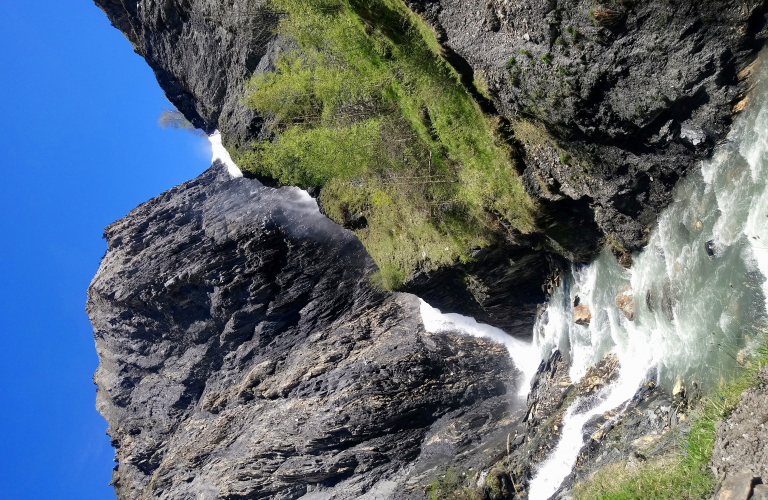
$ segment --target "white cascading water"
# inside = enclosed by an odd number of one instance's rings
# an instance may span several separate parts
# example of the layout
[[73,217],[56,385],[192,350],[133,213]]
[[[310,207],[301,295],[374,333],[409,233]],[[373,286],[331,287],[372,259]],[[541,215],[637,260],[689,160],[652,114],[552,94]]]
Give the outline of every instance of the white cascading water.
[[211,134],[208,138],[211,144],[213,157],[212,158],[212,162],[219,160],[224,163],[231,177],[235,178],[244,176],[231,158],[229,153],[223,145],[220,132],[218,130]]
[[[691,172],[675,187],[673,203],[661,214],[646,249],[633,255],[634,263],[630,270],[623,269],[606,249],[589,266],[573,266],[552,294],[546,313],[535,322],[532,344],[512,337],[503,331],[457,314],[442,314],[421,300],[421,315],[426,330],[433,333],[449,331],[490,339],[505,345],[516,366],[524,375],[520,396],[526,395],[539,363],[558,348],[571,363],[570,378],[576,384],[590,367],[610,352],[617,356],[620,364],[618,380],[603,389],[586,404],[578,399],[566,410],[561,440],[548,460],[539,466],[531,483],[529,500],[547,500],[556,492],[573,467],[583,443],[582,426],[592,417],[622,406],[650,378],[670,390],[678,379],[705,387],[727,380],[736,369],[740,350],[749,351],[759,339],[756,329],[765,318],[768,307],[768,192],[768,69],[760,66],[752,95],[753,105],[737,119],[726,143],[717,148],[712,159],[702,162],[700,171]],[[232,177],[243,177],[216,133],[210,136],[214,160],[222,160]],[[616,296],[631,286],[635,308],[633,321],[628,320],[616,305]],[[573,302],[575,297],[590,308],[592,318],[588,326],[576,325],[573,320]],[[317,205],[306,192],[291,187],[294,204],[306,204],[309,211],[317,212]]]
[[[516,364],[530,381],[541,359],[547,358],[554,349],[559,349],[571,363],[570,378],[576,384],[590,367],[609,353],[617,355],[620,365],[618,379],[585,402],[578,399],[566,410],[561,439],[549,459],[537,468],[529,492],[529,500],[546,500],[553,496],[573,467],[583,443],[582,426],[592,417],[624,406],[645,382],[651,380],[670,390],[679,379],[689,387],[695,382],[699,388],[713,387],[735,374],[741,350],[748,353],[763,336],[760,329],[768,308],[768,221],[768,68],[759,67],[751,105],[736,121],[727,141],[717,148],[713,156],[676,185],[673,203],[663,211],[645,249],[635,255],[632,269],[623,269],[607,249],[588,266],[574,265],[551,295],[547,311],[535,323],[532,345],[513,338],[500,330],[456,314],[443,314],[422,301],[421,314],[427,332],[455,331],[474,336],[490,338],[506,346]],[[634,302],[634,318],[630,321],[615,303],[618,295],[630,287]],[[591,310],[592,318],[588,326],[574,324],[573,304],[576,297]],[[522,392],[528,392],[529,384],[523,384]]]
[[[768,179],[768,72],[761,66],[752,96],[752,106],[737,119],[726,143],[719,146],[710,160],[702,162],[700,170],[688,174],[675,188],[674,201],[662,214],[645,250],[635,254],[632,269],[624,270],[607,249],[588,266],[574,266],[551,297],[547,312],[534,326],[534,343],[544,357],[557,347],[571,360],[570,376],[574,383],[584,376],[588,366],[597,362],[609,352],[619,357],[619,380],[603,389],[591,406],[577,400],[566,411],[562,437],[549,459],[538,468],[531,484],[529,500],[547,500],[557,491],[565,477],[571,472],[583,443],[582,427],[591,417],[621,406],[633,396],[642,383],[651,379],[670,390],[679,379],[689,386],[694,382],[700,387],[714,387],[735,373],[740,351],[748,352],[760,338],[760,326],[766,315],[768,291],[768,191],[765,184]],[[616,305],[616,297],[629,285],[634,298],[635,316],[631,322]],[[591,309],[592,319],[587,327],[574,324],[572,303],[576,296]]]
[[473,318],[453,313],[444,314],[420,299],[420,311],[425,330],[431,333],[456,332],[475,337],[490,339],[506,347],[515,365],[524,375],[524,379],[520,383],[520,395],[524,397],[528,393],[531,380],[535,374],[540,363],[540,359],[535,346],[530,343],[515,338],[509,335],[502,330],[489,325],[479,323]]

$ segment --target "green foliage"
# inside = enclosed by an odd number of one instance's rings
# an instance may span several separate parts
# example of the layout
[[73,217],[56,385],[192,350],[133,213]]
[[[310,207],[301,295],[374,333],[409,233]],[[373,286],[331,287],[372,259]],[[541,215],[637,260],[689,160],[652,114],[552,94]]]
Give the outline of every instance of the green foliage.
[[449,468],[443,476],[430,482],[427,490],[428,500],[481,500],[482,496],[479,492],[466,486],[466,480],[457,474],[453,468]]
[[508,69],[512,69],[516,64],[516,60],[514,57],[510,57],[507,63],[507,67]]
[[193,124],[186,119],[182,113],[177,110],[168,109],[164,109],[160,114],[158,121],[158,124],[161,128],[168,129],[168,128],[185,130],[194,135],[200,135],[204,137],[204,133],[200,130],[195,128]]
[[[369,225],[355,231],[380,268],[381,286],[395,290],[415,268],[433,269],[468,257],[469,248],[490,244],[508,226],[525,233],[533,230],[535,208],[516,173],[509,148],[500,134],[461,85],[453,69],[440,57],[440,48],[431,30],[399,0],[268,0],[271,8],[285,13],[277,30],[296,45],[278,58],[275,72],[255,74],[248,83],[244,104],[272,118],[276,141],[254,145],[237,156],[238,166],[258,176],[271,178],[283,184],[322,187],[320,199],[328,216],[343,224],[345,211],[364,214]],[[478,90],[487,96],[482,75],[474,82]]]
[[676,447],[673,453],[651,459],[634,468],[622,463],[613,464],[602,469],[587,481],[578,484],[574,491],[576,500],[600,499],[605,500],[691,500],[710,497],[716,482],[708,467],[715,441],[715,426],[718,421],[726,418],[735,407],[743,391],[757,383],[757,371],[768,362],[768,337],[763,335],[762,346],[752,358],[747,361],[736,378],[712,391],[708,396],[702,399],[699,406],[692,415],[691,431]]
[[541,61],[548,65],[551,64],[552,58],[551,54],[550,53],[546,53],[541,57]]

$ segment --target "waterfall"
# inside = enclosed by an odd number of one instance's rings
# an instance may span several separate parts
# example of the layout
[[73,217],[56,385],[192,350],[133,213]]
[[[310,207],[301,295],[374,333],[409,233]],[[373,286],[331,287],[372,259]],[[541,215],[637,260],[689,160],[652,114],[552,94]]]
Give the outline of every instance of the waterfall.
[[231,158],[229,153],[223,145],[220,132],[217,130],[208,137],[212,147],[212,163],[219,159],[227,168],[228,172],[232,178],[242,177],[243,174]]
[[456,332],[475,337],[490,339],[506,347],[514,364],[523,374],[523,380],[519,381],[520,395],[525,397],[529,391],[531,380],[535,374],[540,363],[540,359],[534,345],[530,343],[515,338],[498,328],[478,322],[473,318],[453,313],[444,314],[420,299],[420,311],[425,330],[431,333]]
[[[543,358],[558,347],[571,362],[570,377],[574,383],[584,376],[588,366],[597,362],[609,352],[619,357],[619,379],[598,394],[591,410],[583,411],[584,401],[577,400],[566,410],[562,437],[549,459],[536,470],[530,489],[529,500],[546,500],[552,496],[572,469],[583,443],[582,426],[590,417],[621,406],[632,397],[643,382],[650,379],[670,390],[677,381],[709,388],[728,379],[737,370],[737,359],[754,348],[761,338],[760,325],[766,314],[768,263],[768,107],[765,94],[768,72],[761,66],[752,95],[752,106],[738,117],[726,142],[717,147],[712,157],[676,185],[672,204],[661,213],[646,249],[633,255],[634,265],[626,271],[606,249],[588,266],[573,265],[551,297],[547,312],[534,326],[533,342]],[[574,300],[590,308],[592,319],[586,327],[573,322]],[[623,292],[634,301],[634,317],[630,320],[617,305],[617,296]]]

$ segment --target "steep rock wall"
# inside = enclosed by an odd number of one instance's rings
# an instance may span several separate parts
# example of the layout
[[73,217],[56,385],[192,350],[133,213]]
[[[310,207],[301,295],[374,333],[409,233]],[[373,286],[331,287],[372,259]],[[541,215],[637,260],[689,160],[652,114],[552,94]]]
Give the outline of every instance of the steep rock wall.
[[[475,262],[409,277],[405,286],[442,310],[463,313],[518,334],[527,334],[537,303],[546,298],[541,284],[558,264],[547,251],[575,261],[588,260],[601,246],[604,234],[620,254],[641,247],[678,178],[723,138],[748,89],[749,65],[765,40],[766,4],[763,0],[695,2],[689,0],[597,3],[585,0],[462,1],[446,0],[409,0],[405,3],[433,27],[449,61],[460,73],[467,87],[490,113],[499,113],[514,125],[521,117],[546,131],[514,129],[526,190],[539,202],[541,234],[513,238],[500,246],[477,252]],[[94,0],[154,70],[166,95],[191,122],[209,133],[218,127],[230,149],[265,137],[262,119],[240,104],[244,80],[254,71],[269,70],[282,45],[272,34],[277,18],[260,0],[234,0],[225,5],[214,0],[140,0],[136,3],[119,0]]]
[[463,74],[467,87],[474,81],[487,93],[499,113],[513,121],[522,116],[543,123],[556,140],[527,147],[524,155],[529,191],[543,197],[564,196],[590,204],[601,229],[626,250],[640,249],[659,209],[668,204],[671,190],[678,178],[700,159],[707,156],[728,131],[733,113],[739,110],[748,88],[749,67],[766,38],[766,3],[762,0],[697,2],[692,0],[612,1],[574,0],[406,0],[407,4],[433,27],[449,61]]
[[132,44],[135,52],[144,58],[154,72],[159,84],[172,104],[195,126],[210,134],[219,129],[228,145],[236,146],[259,138],[262,131],[262,118],[239,103],[244,91],[244,82],[256,69],[267,70],[281,46],[273,34],[278,19],[276,15],[263,7],[263,1],[237,0],[226,2],[215,0],[143,0],[137,1],[115,0],[95,0],[96,5],[103,10],[114,26],[121,31]]
[[387,498],[402,498],[391,490],[408,484],[403,469],[423,456],[452,455],[508,422],[516,373],[504,348],[486,341],[455,335],[429,335],[423,330],[416,296],[384,293],[370,287],[367,278],[374,265],[355,236],[320,215],[313,200],[296,188],[273,189],[246,178],[231,179],[219,162],[201,176],[156,197],[105,229],[108,250],[88,291],[87,311],[92,322],[100,364],[94,378],[98,386],[97,408],[107,421],[117,460],[112,482],[119,499],[258,498],[295,499],[312,490],[351,499],[376,487]]

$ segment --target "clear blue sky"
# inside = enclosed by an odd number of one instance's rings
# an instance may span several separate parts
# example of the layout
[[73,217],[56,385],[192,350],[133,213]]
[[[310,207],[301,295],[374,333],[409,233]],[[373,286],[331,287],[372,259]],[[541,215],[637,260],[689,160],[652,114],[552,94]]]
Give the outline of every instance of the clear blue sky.
[[0,0],[0,95],[2,190],[0,197],[0,465],[0,498],[7,500],[24,499],[115,499],[110,482],[113,453],[105,434],[106,423],[95,410],[95,388],[91,379],[98,362],[88,319],[84,312],[86,289],[107,247],[101,237],[104,227],[140,203],[202,172],[210,163],[210,150],[205,140],[180,131],[159,129],[156,122],[160,111],[169,106],[146,63],[90,0]]

